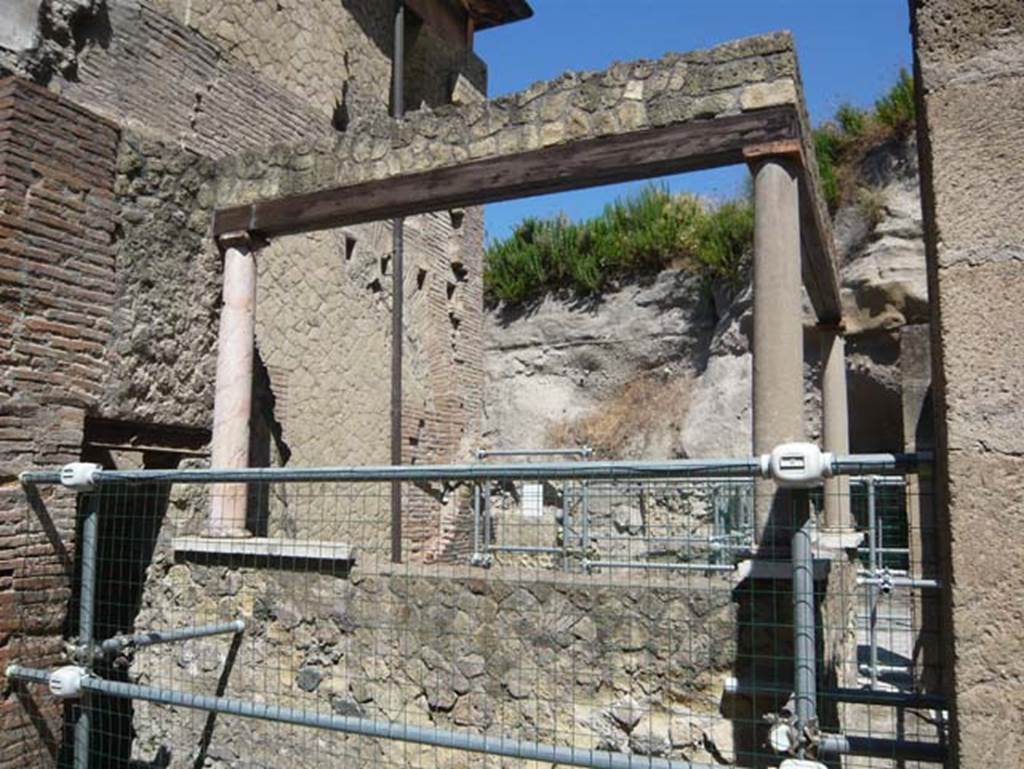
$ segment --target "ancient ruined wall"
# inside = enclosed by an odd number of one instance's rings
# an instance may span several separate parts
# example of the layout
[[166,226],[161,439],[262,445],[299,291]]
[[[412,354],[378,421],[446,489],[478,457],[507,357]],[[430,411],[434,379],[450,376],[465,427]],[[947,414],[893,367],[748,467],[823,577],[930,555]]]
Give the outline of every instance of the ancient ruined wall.
[[1019,331],[1024,283],[1024,109],[1019,95],[1024,89],[1024,6],[1014,0],[979,1],[917,0],[912,3],[921,144],[922,186],[932,307],[932,361],[940,463],[938,481],[940,525],[948,524],[947,615],[951,688],[955,693],[955,741],[961,767],[979,767],[1017,762],[1024,749],[1024,644],[1021,640],[1021,600],[1020,538],[1024,523],[1024,411],[1020,407],[1024,383],[1024,349]]
[[[186,642],[173,654],[140,649],[134,656],[131,675],[153,684],[194,691],[214,691],[222,679],[231,695],[329,714],[355,716],[644,754],[714,761],[708,750],[730,755],[730,726],[718,713],[722,682],[733,662],[735,618],[728,577],[663,578],[655,575],[567,575],[551,571],[454,567],[382,566],[361,559],[349,575],[297,566],[295,572],[176,560],[167,547],[175,526],[190,525],[179,517],[180,507],[172,500],[145,586],[137,627],[170,627],[244,617],[248,624],[234,655],[227,637]],[[165,756],[171,767],[195,765],[200,751],[211,767],[272,764],[282,755],[318,756],[355,765],[476,766],[480,757],[391,741],[372,741],[237,719],[219,718],[208,743],[197,739],[203,717],[137,702],[132,723],[138,734],[131,757],[142,762]]]
[[134,0],[111,0],[93,21],[91,37],[78,55],[74,76],[53,80],[63,96],[138,133],[178,144],[210,157],[221,157],[244,148],[256,148],[288,137],[312,139],[332,134],[329,118],[294,94],[268,81],[205,37],[159,12],[151,3]]
[[208,427],[212,407],[216,333],[219,305],[221,260],[207,234],[210,216],[207,201],[199,191],[211,168],[211,162],[194,152],[125,132],[118,148],[116,183],[116,296],[112,317],[112,343],[107,350],[97,415],[107,418],[141,422]]
[[[21,72],[49,85],[51,93],[19,81],[5,82],[0,97],[0,192],[4,197],[0,234],[4,403],[0,412],[0,465],[4,482],[0,512],[0,656],[50,668],[60,662],[69,598],[69,579],[74,569],[74,510],[70,496],[45,492],[33,513],[13,479],[22,469],[59,466],[82,457],[84,420],[89,416],[155,425],[209,426],[222,264],[209,236],[214,158],[274,141],[330,136],[341,123],[326,96],[336,83],[318,72],[347,73],[345,113],[384,111],[388,88],[386,47],[353,17],[341,27],[343,47],[315,60],[295,55],[296,47],[320,51],[275,18],[237,38],[261,40],[260,55],[278,56],[254,64],[238,45],[211,32],[229,27],[224,12],[249,25],[243,6],[209,5],[191,24],[162,13],[159,3],[117,2],[47,3],[27,1],[17,34],[0,38],[0,70]],[[380,461],[387,452],[390,234],[387,225],[353,228],[354,252],[343,234],[282,239],[261,257],[262,306],[257,340],[266,368],[256,379],[276,397],[288,429],[281,437],[302,464]],[[409,220],[408,378],[424,384],[407,398],[408,458],[454,459],[477,428],[482,213],[471,210]],[[61,728],[51,704],[23,701],[4,690],[0,764],[40,761],[61,749]],[[437,94],[450,79],[452,63],[447,59],[419,73]],[[417,507],[425,542],[443,530],[435,504]],[[107,616],[110,632],[132,626],[129,606]],[[274,401],[261,396],[258,420],[274,421]],[[47,718],[29,727],[28,716],[39,705]],[[308,3],[289,9],[304,24]],[[483,68],[476,61],[473,80],[482,89]],[[379,11],[379,4],[367,3],[355,15]],[[423,546],[440,550],[451,536]],[[322,3],[344,13],[352,4]],[[332,28],[325,22],[314,25],[317,34]]]
[[[65,98],[111,118],[127,129],[120,152],[118,186],[118,297],[99,413],[108,418],[207,427],[212,405],[212,372],[219,301],[220,260],[208,238],[211,159],[281,141],[331,137],[351,119],[386,114],[390,92],[391,11],[378,3],[212,3],[114,0],[84,4],[65,20],[73,50],[59,49],[65,66],[44,51],[59,8],[45,8],[45,21],[25,30],[22,59],[7,65],[49,81]],[[390,331],[390,224],[379,224],[338,233],[280,239],[260,256],[258,343],[263,369],[258,381],[271,397],[261,397],[258,421],[284,429],[271,456],[297,464],[355,463],[386,460]],[[475,433],[478,407],[481,213],[472,211],[410,219],[407,243],[408,346],[407,451],[410,459],[450,460],[459,453],[464,432]],[[455,77],[461,75],[464,89],[481,95],[486,85],[482,63],[470,52],[443,51],[430,29],[411,22],[409,88],[428,101],[445,100]],[[270,447],[255,446],[261,459]]]
[[[60,465],[80,457],[85,413],[99,403],[114,301],[114,183],[117,128],[31,84],[15,79],[0,81],[0,484],[0,670],[13,660],[32,660],[44,668],[60,663],[74,570],[75,500],[44,491],[30,508],[16,478],[20,471]],[[0,696],[0,764],[24,766],[53,759],[60,743],[60,708],[47,699],[24,705],[24,698],[6,690]]]
[[[282,86],[315,111],[341,122],[370,114],[386,115],[389,109],[393,36],[393,5],[375,0],[283,0],[275,3],[223,2],[216,0],[153,0],[153,4],[181,24],[196,30],[233,59],[251,65],[263,80]],[[432,106],[447,103],[455,77],[462,73],[480,93],[486,90],[486,73],[483,63],[475,54],[439,39],[432,31],[408,15],[407,32],[406,108],[417,109],[422,101]]]
[[[614,135],[651,128],[732,115],[779,105],[791,105],[804,120],[797,64],[791,37],[783,32],[735,41],[708,50],[667,56],[659,60],[615,64],[604,72],[568,73],[555,80],[537,83],[522,92],[489,101],[414,112],[401,123],[384,118],[370,119],[332,141],[280,145],[265,153],[245,153],[222,162],[218,183],[218,203],[223,206],[342,184],[350,184],[457,164],[464,161],[526,151],[579,139]],[[807,151],[807,162],[813,166],[813,152]]]

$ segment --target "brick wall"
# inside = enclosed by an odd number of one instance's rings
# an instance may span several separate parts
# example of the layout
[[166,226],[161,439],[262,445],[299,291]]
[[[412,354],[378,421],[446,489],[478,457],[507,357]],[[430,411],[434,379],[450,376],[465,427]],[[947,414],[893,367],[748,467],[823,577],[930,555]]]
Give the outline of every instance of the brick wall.
[[[28,659],[44,668],[58,663],[69,605],[74,547],[74,502],[68,495],[44,493],[31,513],[16,479],[18,471],[67,463],[80,457],[85,410],[98,400],[114,294],[113,182],[118,134],[117,128],[23,80],[0,80],[0,484],[0,670],[12,659]],[[45,765],[61,740],[59,712],[51,700],[30,703],[6,689],[0,701],[0,766]],[[35,724],[29,716],[38,708]]]
[[77,76],[61,83],[62,96],[137,132],[176,143],[210,157],[218,157],[284,140],[313,139],[330,135],[333,130],[328,116],[286,90],[266,81],[247,67],[228,58],[224,51],[196,32],[157,11],[147,3],[123,0],[109,4],[107,44],[88,46],[79,56]]
[[[407,322],[414,353],[405,368],[406,394],[403,405],[403,462],[409,464],[463,462],[479,444],[483,378],[482,367],[482,256],[479,246],[483,233],[483,212],[478,208],[462,211],[437,213],[410,219],[406,238],[414,258],[407,265],[406,293],[409,298]],[[431,496],[409,487],[405,501],[403,531],[413,557],[430,559],[467,554],[471,524],[468,510],[454,502],[440,507]]]

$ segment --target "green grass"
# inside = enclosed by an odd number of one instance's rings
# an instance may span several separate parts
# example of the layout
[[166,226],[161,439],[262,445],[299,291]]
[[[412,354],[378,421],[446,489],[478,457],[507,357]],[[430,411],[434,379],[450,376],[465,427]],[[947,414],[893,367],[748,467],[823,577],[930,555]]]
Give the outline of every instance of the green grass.
[[897,82],[868,109],[862,109],[849,104],[839,105],[833,118],[814,130],[814,142],[824,196],[832,213],[855,195],[857,187],[858,165],[868,150],[892,138],[904,138],[913,131],[916,120],[913,79],[905,69],[901,69]]
[[577,224],[563,217],[548,219],[526,218],[509,238],[489,244],[485,252],[484,285],[488,300],[519,303],[553,290],[568,289],[582,295],[600,293],[614,281],[659,271],[671,263],[682,262],[709,280],[739,281],[743,262],[753,240],[753,212],[748,201],[732,201],[713,207],[690,195],[671,195],[663,186],[649,185],[636,194],[608,204],[599,216]]
[[905,69],[901,69],[897,83],[884,95],[875,102],[874,118],[880,124],[901,135],[905,135],[914,129],[916,118],[916,112],[914,96],[914,86],[912,77]]

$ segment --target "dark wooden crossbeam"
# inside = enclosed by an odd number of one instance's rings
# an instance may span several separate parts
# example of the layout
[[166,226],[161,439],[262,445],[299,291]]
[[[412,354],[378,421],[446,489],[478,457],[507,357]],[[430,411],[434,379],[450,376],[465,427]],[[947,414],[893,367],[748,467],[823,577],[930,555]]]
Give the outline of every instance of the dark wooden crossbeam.
[[[745,162],[744,148],[800,139],[799,121],[792,106],[780,106],[727,117],[692,121],[684,124],[589,139],[366,182],[291,195],[215,211],[213,235],[244,232],[268,238],[288,234],[338,227],[518,198],[698,170]],[[813,275],[832,275],[832,279],[808,281],[807,286],[820,319],[829,320],[840,316],[840,304],[830,253],[814,223],[816,214],[808,199],[810,191],[805,179],[801,204],[806,240],[804,249],[805,271]]]
[[330,228],[522,197],[702,169],[744,162],[743,147],[798,137],[797,117],[790,107],[782,107],[723,118],[695,121],[675,126],[584,140],[367,182],[297,194],[216,211],[214,219],[214,236],[240,231],[267,236]]

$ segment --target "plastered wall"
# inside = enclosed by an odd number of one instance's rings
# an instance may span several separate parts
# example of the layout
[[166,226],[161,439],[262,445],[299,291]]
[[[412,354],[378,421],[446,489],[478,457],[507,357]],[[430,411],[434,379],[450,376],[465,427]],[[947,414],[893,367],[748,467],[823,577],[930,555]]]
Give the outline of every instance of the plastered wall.
[[910,4],[914,23],[923,198],[932,312],[933,395],[935,399],[938,442],[938,508],[940,527],[947,534],[944,552],[946,658],[950,661],[947,687],[954,695],[954,743],[957,765],[968,768],[1018,764],[1024,749],[1024,650],[1020,631],[1024,618],[1020,539],[1024,524],[1024,368],[1024,349],[1019,332],[1024,284],[1024,113],[1020,96],[1024,88],[1024,6],[1014,0],[916,0]]

